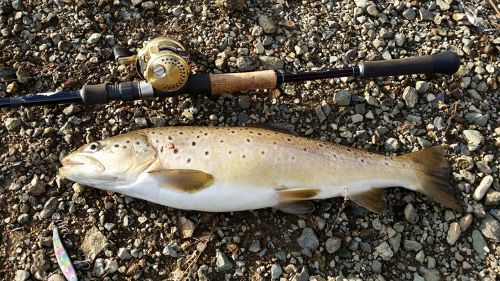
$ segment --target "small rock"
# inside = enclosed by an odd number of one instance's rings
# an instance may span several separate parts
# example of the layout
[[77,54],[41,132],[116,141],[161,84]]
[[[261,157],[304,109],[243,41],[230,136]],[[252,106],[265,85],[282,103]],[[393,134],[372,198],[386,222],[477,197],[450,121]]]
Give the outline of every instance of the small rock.
[[472,232],[472,236],[473,246],[474,250],[479,254],[479,256],[484,258],[490,250],[489,249],[487,243],[485,239],[482,235],[480,231],[476,230],[473,230]]
[[101,34],[99,33],[94,33],[87,39],[87,43],[91,45],[93,45],[97,43],[101,38]]
[[81,111],[80,107],[79,107],[76,105],[72,104],[63,109],[63,113],[68,116],[74,115],[75,114]]
[[479,229],[486,238],[494,240],[497,242],[500,241],[500,222],[492,217],[488,215],[482,222],[479,228]]
[[261,64],[261,66],[266,69],[273,70],[282,70],[284,67],[284,61],[275,57],[269,56],[261,56],[259,57]]
[[398,233],[393,236],[394,237],[389,238],[389,240],[388,241],[392,248],[395,253],[398,252],[399,249],[401,244],[401,239],[402,237],[400,233]]
[[484,140],[484,138],[479,131],[475,130],[464,130],[463,133],[468,143],[468,147],[470,151],[473,151],[479,148],[479,147]]
[[290,280],[293,281],[309,281],[309,276],[310,278],[308,271],[306,267],[303,267],[300,273],[295,276]]
[[469,122],[480,126],[484,126],[486,125],[488,121],[488,117],[480,113],[472,112],[465,114],[465,117]]
[[351,116],[351,121],[353,124],[357,123],[362,122],[364,118],[363,119],[363,115],[359,114],[355,114]]
[[367,6],[366,10],[368,14],[374,17],[379,17],[379,10],[378,12],[377,8],[375,4],[371,4]]
[[258,240],[253,240],[252,243],[249,248],[249,251],[252,252],[256,253],[260,251],[261,249],[260,241]]
[[415,260],[421,263],[424,263],[425,257],[424,251],[422,250],[420,250],[415,257]]
[[264,32],[270,34],[275,33],[277,29],[275,24],[272,20],[271,18],[270,18],[266,15],[260,15],[258,19],[258,25],[262,27]]
[[176,8],[172,9],[172,15],[175,17],[177,17],[181,15],[183,11],[183,8],[181,7],[174,7]]
[[185,239],[187,238],[191,238],[193,236],[195,228],[195,223],[190,220],[184,217],[180,217],[178,221],[178,225],[181,233],[181,237]]
[[238,97],[238,103],[239,107],[243,109],[247,109],[250,108],[251,104],[251,98],[249,96],[245,95],[241,95],[239,96]]
[[47,280],[48,281],[66,281],[65,277],[63,275],[59,274],[54,274],[50,276]]
[[309,228],[305,228],[300,236],[297,240],[298,243],[301,248],[305,249],[309,249],[313,251],[315,251],[319,246],[319,241],[313,229]]
[[99,258],[95,260],[94,265],[93,274],[98,277],[100,277],[105,274],[105,269],[104,260],[101,258]]
[[477,201],[480,201],[484,196],[492,184],[494,179],[493,178],[491,175],[487,175],[482,179],[480,183],[475,190],[472,197]]
[[421,8],[419,10],[420,17],[422,21],[432,21],[434,20],[435,14],[427,9]]
[[17,93],[19,90],[18,84],[14,81],[14,82],[8,84],[6,88],[6,92],[11,94],[13,93]]
[[315,106],[315,112],[319,120],[319,123],[323,123],[326,119],[327,118],[322,109],[322,106],[319,104]]
[[38,196],[39,196],[45,193],[46,189],[46,183],[38,178],[39,177],[35,175],[30,183],[28,190],[28,191],[31,195]]
[[238,57],[236,63],[237,66],[239,70],[243,72],[255,70],[256,68],[255,62],[250,58],[245,56],[246,57]]
[[486,194],[485,205],[488,206],[498,206],[500,202],[500,193],[499,191],[491,190]]
[[226,255],[220,251],[216,251],[216,264],[219,270],[224,271],[231,270],[233,267],[232,263],[231,263]]
[[327,239],[325,243],[325,247],[327,251],[327,252],[331,254],[336,252],[340,249],[341,245],[341,239],[336,237],[331,237]]
[[76,193],[81,193],[85,191],[85,186],[78,183],[74,183],[72,186],[73,191]]
[[116,260],[112,260],[106,259],[105,262],[105,266],[104,270],[108,273],[113,273],[117,271],[119,267],[118,262]]
[[58,203],[57,199],[55,197],[51,197],[45,204],[40,214],[40,217],[44,219],[49,218],[55,211],[57,209]]
[[393,138],[388,138],[384,143],[384,148],[389,152],[394,152],[398,150],[399,148],[399,143],[397,139]]
[[420,273],[422,274],[425,281],[440,281],[441,279],[441,278],[439,270],[435,269],[425,269]]
[[5,126],[7,130],[12,131],[18,128],[21,124],[21,120],[17,118],[13,118],[9,117],[4,119],[4,126]]
[[278,264],[273,264],[271,267],[271,279],[279,279],[283,271],[281,266]]
[[141,5],[144,10],[152,10],[155,6],[155,4],[151,1],[145,1],[147,2],[143,2]]
[[394,40],[399,47],[403,46],[405,43],[406,38],[404,34],[398,33],[398,35],[397,33],[395,37],[394,35]]
[[169,244],[163,249],[162,253],[163,255],[171,257],[175,257],[174,258],[178,256],[177,252],[174,248],[174,246],[173,244]]
[[459,224],[455,222],[453,222],[450,226],[448,230],[447,237],[447,241],[450,245],[454,245],[456,241],[457,241],[461,234],[461,229]]
[[18,216],[17,221],[18,223],[23,224],[27,223],[29,220],[29,215],[27,214],[22,214]]
[[389,260],[394,254],[394,253],[391,249],[390,245],[386,242],[382,242],[382,243],[378,245],[375,249],[383,260]]
[[418,95],[415,89],[415,88],[409,86],[405,88],[403,92],[403,99],[405,100],[407,107],[412,108],[414,108],[418,101]]
[[346,106],[350,104],[352,95],[350,91],[346,90],[339,90],[341,91],[337,91],[334,95],[334,102],[338,105],[342,106]]
[[30,71],[26,68],[24,67],[20,67],[16,72],[17,81],[22,84],[26,84],[32,79],[32,75]]
[[121,259],[122,260],[127,260],[131,258],[132,257],[130,253],[127,248],[122,248],[124,247],[120,248],[119,249],[117,253],[117,257]]
[[473,218],[472,214],[466,214],[466,215],[461,218],[460,217],[459,223],[461,230],[461,232],[465,232],[470,226],[472,224]]
[[371,268],[374,273],[381,273],[382,271],[382,263],[380,261],[376,260],[374,260],[371,264]]
[[89,230],[87,231],[83,242],[81,246],[82,251],[88,259],[92,262],[98,254],[108,246],[107,238],[100,232],[98,228],[94,226]]
[[403,15],[407,20],[412,21],[414,20],[416,16],[416,12],[411,8],[409,8],[403,12]]
[[415,251],[416,252],[421,250],[422,249],[422,245],[418,242],[413,240],[404,240],[403,242],[403,246],[405,249],[406,250],[411,251]]
[[430,87],[430,83],[426,81],[418,81],[416,82],[416,86],[415,88],[418,94],[422,94],[426,93],[429,89]]
[[26,281],[30,277],[30,273],[28,271],[24,270],[16,270],[15,276],[14,277],[14,281]]

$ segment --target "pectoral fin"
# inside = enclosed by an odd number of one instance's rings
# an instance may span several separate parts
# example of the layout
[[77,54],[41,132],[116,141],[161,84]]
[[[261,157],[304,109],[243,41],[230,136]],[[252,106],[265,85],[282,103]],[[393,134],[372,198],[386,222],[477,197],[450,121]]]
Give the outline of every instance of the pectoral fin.
[[214,177],[210,174],[198,170],[182,169],[168,169],[164,170],[150,171],[149,174],[159,183],[161,187],[166,188],[172,188],[178,191],[192,193],[199,191],[210,186],[214,181]]
[[280,202],[301,201],[305,200],[309,200],[319,193],[319,189],[311,188],[295,188],[291,189],[285,188],[283,189],[278,189],[277,191],[278,201]]
[[384,192],[380,189],[373,188],[369,190],[358,194],[350,195],[351,200],[369,210],[379,214],[384,212],[386,208],[386,201],[384,196]]

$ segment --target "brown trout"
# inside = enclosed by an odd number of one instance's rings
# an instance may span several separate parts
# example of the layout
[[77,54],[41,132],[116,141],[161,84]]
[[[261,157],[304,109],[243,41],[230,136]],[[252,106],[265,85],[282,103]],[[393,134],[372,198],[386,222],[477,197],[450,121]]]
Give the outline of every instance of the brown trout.
[[386,208],[382,188],[399,186],[422,193],[452,209],[462,210],[454,197],[449,182],[449,169],[444,147],[433,147],[396,157],[388,157],[356,149],[260,128],[240,127],[167,127],[138,130],[85,145],[63,158],[60,174],[73,181],[100,189],[113,191],[133,197],[180,209],[214,212],[240,211],[271,207],[292,213],[306,213],[312,211],[314,206],[311,201],[346,195],[355,202],[374,212],[380,213]]

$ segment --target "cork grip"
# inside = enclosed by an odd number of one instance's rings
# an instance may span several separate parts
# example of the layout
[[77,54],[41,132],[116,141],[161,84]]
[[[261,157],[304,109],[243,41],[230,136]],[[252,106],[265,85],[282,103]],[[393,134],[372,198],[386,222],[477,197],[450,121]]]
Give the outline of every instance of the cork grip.
[[212,95],[237,92],[254,90],[259,89],[272,89],[276,88],[276,73],[272,70],[265,71],[261,71],[242,73],[216,74],[210,74],[211,90]]

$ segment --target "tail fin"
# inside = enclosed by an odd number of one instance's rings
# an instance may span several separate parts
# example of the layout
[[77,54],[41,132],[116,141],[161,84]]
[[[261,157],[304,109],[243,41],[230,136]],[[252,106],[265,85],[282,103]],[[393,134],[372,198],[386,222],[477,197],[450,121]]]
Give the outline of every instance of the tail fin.
[[462,209],[455,197],[453,190],[449,182],[450,170],[446,156],[446,146],[436,146],[400,156],[400,159],[411,162],[416,166],[417,172],[418,183],[413,186],[415,190],[424,194],[447,207],[461,212]]

